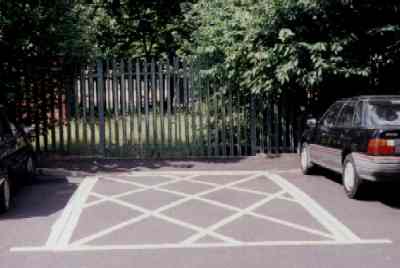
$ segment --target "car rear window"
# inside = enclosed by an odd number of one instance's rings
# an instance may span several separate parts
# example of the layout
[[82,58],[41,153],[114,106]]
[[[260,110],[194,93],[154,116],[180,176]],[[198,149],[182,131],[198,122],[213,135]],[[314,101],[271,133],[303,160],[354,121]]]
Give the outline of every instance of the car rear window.
[[367,105],[368,112],[367,121],[368,126],[373,127],[396,126],[400,126],[400,98],[395,100],[375,101],[369,101]]

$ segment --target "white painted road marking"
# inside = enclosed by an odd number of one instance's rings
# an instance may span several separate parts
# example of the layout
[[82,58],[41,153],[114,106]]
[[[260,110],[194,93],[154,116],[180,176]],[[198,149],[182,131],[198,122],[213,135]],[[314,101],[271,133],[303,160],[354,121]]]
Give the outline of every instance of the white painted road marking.
[[332,240],[310,241],[277,241],[255,242],[246,242],[237,244],[217,243],[202,243],[185,245],[187,244],[164,244],[156,245],[152,244],[144,245],[116,245],[94,246],[87,245],[81,246],[69,246],[62,248],[34,247],[19,247],[10,249],[13,252],[40,252],[55,251],[69,252],[98,251],[123,250],[151,250],[174,249],[200,249],[223,248],[248,247],[257,247],[280,246],[315,246],[338,245],[363,245],[388,244],[393,243],[389,240],[385,239],[367,239],[369,240],[351,241],[338,241]]
[[77,224],[84,205],[92,189],[98,180],[96,176],[92,178],[87,178],[83,180],[79,187],[75,192],[65,208],[61,216],[53,226],[51,232],[47,241],[46,246],[51,247],[65,246],[68,244],[74,230]]
[[[175,201],[160,208],[155,211],[150,211],[146,209],[128,203],[121,200],[117,200],[113,198],[108,198],[108,202],[109,201],[138,210],[142,212],[147,214],[148,216],[140,219],[143,220],[149,217],[154,216],[161,219],[166,220],[190,229],[197,231],[204,231],[204,229],[184,222],[173,219],[160,213],[187,202],[191,200],[196,197],[200,197],[223,189],[228,186],[232,186],[238,184],[249,181],[260,176],[258,173],[249,177],[224,185],[220,185],[212,189],[208,190],[192,195],[186,195],[186,197],[182,199]],[[116,229],[112,227],[98,233],[92,235],[88,237],[72,243],[74,245],[80,245],[86,243],[110,233],[114,231],[122,228],[128,225],[124,224],[121,224],[120,228]],[[227,242],[238,242],[233,239],[213,232],[207,232],[207,234],[220,239]],[[131,182],[119,179],[110,179],[108,180],[119,181],[123,183],[129,183],[141,187],[145,186],[145,185],[138,183]],[[162,191],[170,192],[171,191],[156,187],[157,190]],[[101,196],[102,198],[106,198],[105,196]]]
[[[313,229],[294,223],[272,217],[267,216],[256,213],[252,211],[245,211],[242,209],[233,206],[213,200],[200,197],[223,189],[239,189],[236,191],[243,192],[249,192],[246,190],[242,191],[242,188],[238,188],[234,185],[240,184],[247,181],[255,179],[263,175],[259,174],[255,174],[250,177],[231,183],[223,185],[217,184],[212,184],[215,188],[204,192],[193,195],[179,192],[172,190],[156,187],[152,188],[155,190],[180,196],[185,197],[185,199],[180,201],[178,205],[186,202],[190,200],[197,200],[208,204],[237,212],[244,212],[243,215],[250,215],[257,218],[269,221],[276,223],[295,229],[314,234],[321,236],[325,238],[334,239],[335,237],[328,233]],[[209,185],[210,183],[188,178],[187,181],[190,182]],[[295,200],[288,198],[284,198],[280,195],[274,197],[274,199],[282,199],[288,201],[299,203]],[[174,202],[168,205],[168,209],[176,206]],[[271,194],[264,193],[265,196],[271,196]],[[137,187],[138,185],[136,182],[135,184]]]
[[[55,223],[45,246],[41,247],[24,247],[12,248],[11,251],[85,251],[108,250],[134,250],[186,248],[250,247],[261,246],[293,246],[326,245],[376,244],[392,242],[388,239],[374,239],[364,240],[360,238],[305,193],[282,177],[274,173],[263,171],[174,171],[170,172],[130,172],[128,177],[158,176],[170,178],[170,181],[151,186],[146,185],[120,177],[103,179],[121,183],[134,185],[140,189],[109,196],[99,194],[92,192],[94,185],[101,182],[97,177],[87,178],[83,181],[64,210],[59,220]],[[150,217],[154,217],[197,232],[186,239],[173,244],[111,245],[90,246],[86,243],[125,227],[139,222]],[[320,241],[275,241],[245,242],[217,233],[218,229],[240,218],[245,215],[249,215],[309,233],[319,235],[325,239]],[[70,239],[78,223],[80,215],[83,209],[87,209],[107,201],[144,213],[139,216],[123,222],[71,243]],[[207,227],[201,227],[162,214],[162,212],[185,203],[191,200],[197,200],[215,206],[234,211],[235,213]],[[253,210],[275,199],[280,199],[298,203],[330,232],[324,232],[279,219],[255,213]],[[183,198],[165,205],[153,211],[124,201],[118,198],[137,193],[152,190],[161,191],[182,197]],[[205,198],[208,194],[225,189],[257,194],[265,197],[244,209]],[[275,193],[270,193],[246,189],[237,185],[261,177],[265,177],[279,186],[282,190]],[[188,194],[161,187],[180,182],[182,181],[206,185],[214,188],[195,194]],[[223,185],[196,180],[196,176],[233,176],[242,175],[247,177]],[[206,243],[195,243],[207,235],[223,241],[224,242]],[[96,196],[100,199],[84,205],[89,194]],[[283,195],[289,193],[289,197]]]
[[286,192],[282,190],[263,199],[245,209],[238,212],[212,225],[195,235],[194,235],[181,243],[186,244],[190,244],[194,243],[207,235],[209,232],[214,231],[221,228],[229,223],[234,221],[261,206],[273,200],[277,197],[285,193]]
[[327,229],[333,234],[335,235],[336,240],[343,241],[352,241],[356,242],[362,240],[342,223],[334,217],[326,210],[323,208],[315,201],[302,191],[301,191],[296,187],[285,179],[278,175],[266,172],[266,176],[272,180],[277,184],[288,191],[293,196],[302,204],[305,209]]

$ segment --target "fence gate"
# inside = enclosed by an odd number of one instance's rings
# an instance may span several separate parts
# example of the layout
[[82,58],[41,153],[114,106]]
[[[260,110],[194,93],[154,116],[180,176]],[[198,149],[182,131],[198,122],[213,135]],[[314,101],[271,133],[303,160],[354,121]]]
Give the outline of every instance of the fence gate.
[[140,59],[120,60],[98,61],[95,65],[82,67],[62,94],[54,97],[61,102],[51,113],[56,122],[46,134],[37,139],[36,144],[37,150],[77,155],[88,155],[109,157],[146,158],[238,157],[255,154],[257,152],[274,153],[295,151],[299,133],[299,120],[295,116],[298,108],[288,104],[289,97],[267,98],[243,95],[238,88],[230,87],[221,90],[221,81],[217,82],[203,76],[200,67],[177,59],[170,62]]

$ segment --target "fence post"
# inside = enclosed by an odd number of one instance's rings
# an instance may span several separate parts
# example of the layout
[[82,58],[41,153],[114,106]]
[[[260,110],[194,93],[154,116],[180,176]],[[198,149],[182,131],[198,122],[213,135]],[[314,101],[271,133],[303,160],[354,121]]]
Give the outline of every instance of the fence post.
[[103,63],[100,59],[97,62],[97,81],[98,91],[99,97],[98,95],[99,104],[98,102],[99,123],[100,145],[100,152],[104,157],[105,149],[105,125],[104,104],[104,82]]
[[250,137],[251,151],[251,155],[255,155],[256,153],[256,142],[257,144],[256,135],[256,121],[255,98],[254,94],[251,93],[250,98]]

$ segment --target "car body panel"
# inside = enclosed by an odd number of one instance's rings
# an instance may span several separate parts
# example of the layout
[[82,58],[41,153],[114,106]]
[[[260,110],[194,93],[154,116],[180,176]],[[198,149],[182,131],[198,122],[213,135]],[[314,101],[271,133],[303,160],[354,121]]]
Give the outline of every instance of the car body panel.
[[[395,98],[393,96],[362,96],[338,101],[332,105],[318,122],[316,128],[308,129],[303,133],[302,143],[307,143],[309,147],[311,161],[316,164],[334,171],[341,173],[343,168],[343,161],[347,155],[351,155],[355,161],[357,173],[364,179],[369,180],[387,180],[391,178],[396,179],[396,175],[400,175],[400,126],[372,128],[366,124],[367,120],[367,102],[375,99],[382,100]],[[373,138],[396,139],[396,154],[392,156],[372,156],[367,154],[368,150],[368,141]],[[336,121],[333,125],[325,124],[324,119],[336,103],[341,103],[342,106],[340,112],[336,113]],[[342,115],[345,116],[344,111],[347,106],[353,107],[353,116],[351,125],[339,124],[339,120]],[[400,96],[396,96],[396,99],[400,100]],[[347,112],[351,114],[351,110]]]
[[373,181],[396,180],[396,175],[400,175],[400,156],[389,157],[377,156],[371,156],[366,154],[356,153],[352,154],[354,160],[356,164],[356,169],[360,177],[361,177],[367,180]]
[[29,132],[27,134],[23,128],[9,121],[4,108],[0,108],[0,169],[0,173],[8,173],[13,190],[15,190],[15,186],[24,182],[25,177],[23,176],[25,172],[25,164],[28,157],[35,155],[33,147],[30,142]]

